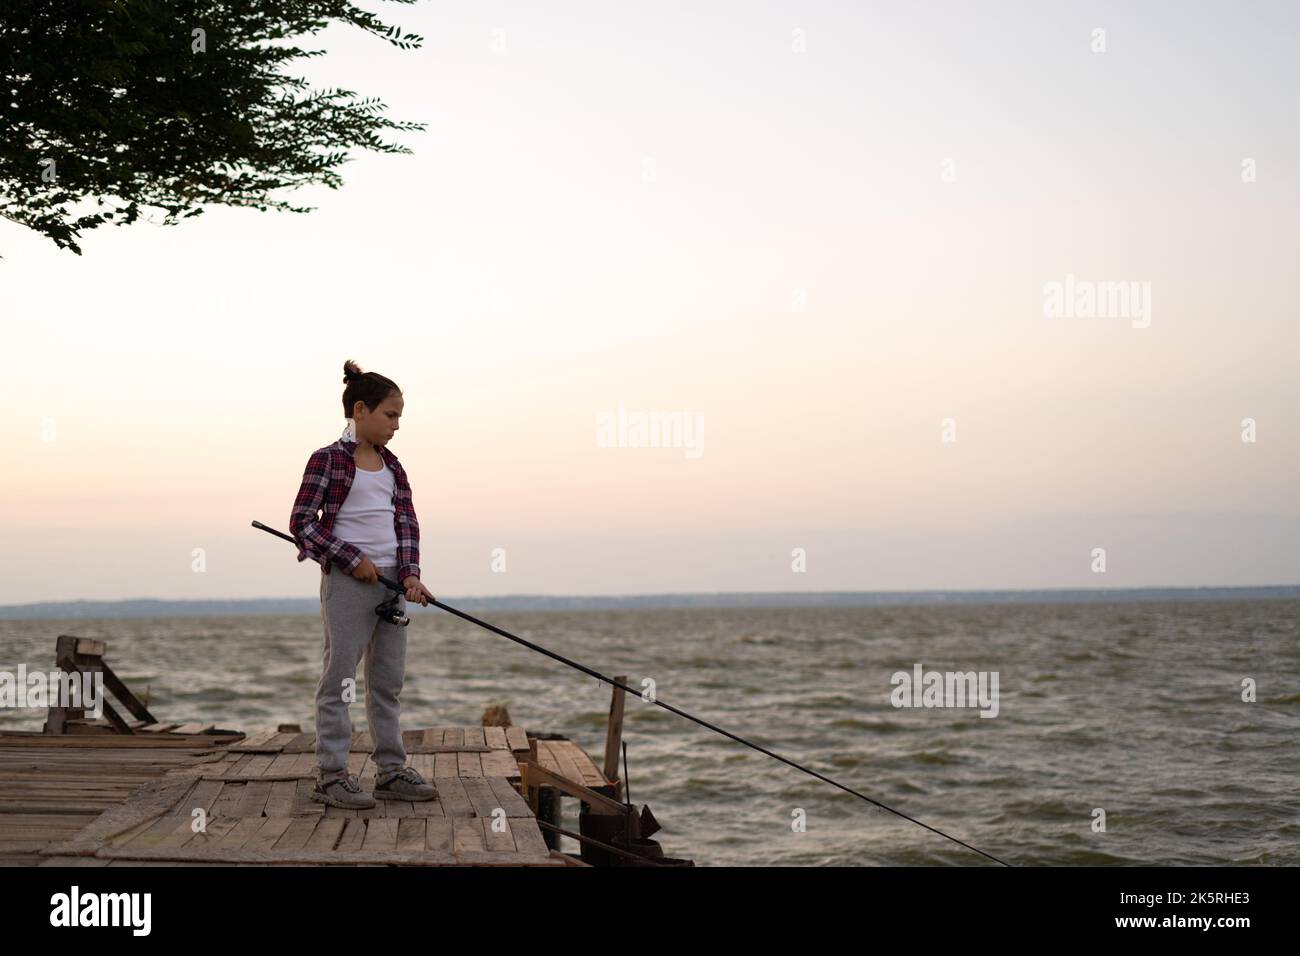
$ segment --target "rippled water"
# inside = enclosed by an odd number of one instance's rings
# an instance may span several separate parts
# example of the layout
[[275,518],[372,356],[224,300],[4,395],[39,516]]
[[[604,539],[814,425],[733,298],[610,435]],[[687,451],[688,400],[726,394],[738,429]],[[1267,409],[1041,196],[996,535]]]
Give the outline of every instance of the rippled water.
[[[1300,864],[1300,655],[1297,651],[1299,601],[1254,602],[493,613],[491,622],[607,674],[655,680],[657,696],[1016,864]],[[632,799],[649,803],[665,829],[656,835],[668,853],[700,864],[980,864],[983,859],[849,794],[650,704],[630,699],[625,724]],[[318,616],[0,622],[0,669],[52,667],[56,634],[106,638],[110,662],[165,720],[200,719],[243,730],[293,721],[309,730],[323,638]],[[408,676],[402,695],[404,726],[475,725],[487,704],[506,703],[516,725],[571,736],[596,757],[602,752],[610,687],[449,615],[423,615],[408,627]],[[890,675],[918,664],[937,671],[998,671],[999,715],[981,719],[976,709],[897,709],[890,704]],[[39,730],[44,712],[0,710],[0,726]],[[1241,701],[1244,678],[1257,682],[1257,703]],[[1106,811],[1106,833],[1092,832],[1094,807]],[[807,832],[791,832],[795,809],[806,813]],[[362,707],[353,708],[357,729],[365,728]]]

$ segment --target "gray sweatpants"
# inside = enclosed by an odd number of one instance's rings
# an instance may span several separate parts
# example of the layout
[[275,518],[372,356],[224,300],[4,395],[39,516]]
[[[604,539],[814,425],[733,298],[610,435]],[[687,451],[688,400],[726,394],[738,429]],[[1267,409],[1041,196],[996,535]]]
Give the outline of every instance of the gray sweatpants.
[[[356,668],[364,655],[365,710],[373,746],[373,759],[380,771],[396,770],[407,763],[399,725],[400,707],[398,697],[403,684],[405,667],[406,629],[384,621],[375,614],[375,607],[392,593],[381,583],[366,584],[334,565],[329,574],[321,573],[321,610],[324,627],[324,646],[322,674],[316,693],[316,758],[322,777],[346,772],[352,732],[348,698],[355,699]],[[397,567],[378,567],[379,574],[396,580]],[[403,595],[398,603],[404,614],[407,605]]]

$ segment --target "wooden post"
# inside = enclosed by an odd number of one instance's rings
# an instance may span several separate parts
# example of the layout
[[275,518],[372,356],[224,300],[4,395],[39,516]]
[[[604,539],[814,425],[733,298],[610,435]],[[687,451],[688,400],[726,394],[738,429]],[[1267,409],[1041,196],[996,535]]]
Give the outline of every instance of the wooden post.
[[[537,806],[534,811],[536,819],[549,823],[555,826],[562,826],[562,819],[561,796],[560,792],[550,787],[536,788],[537,798]],[[550,850],[561,850],[560,834],[552,830],[540,828],[542,832],[544,841]]]
[[[69,708],[57,707],[52,705],[47,708],[47,720],[42,731],[51,734],[61,734],[65,732],[68,719],[83,719],[85,710],[78,708]],[[56,669],[65,670],[65,663],[71,662],[75,656],[77,638],[66,635],[59,635],[56,641]]]
[[[615,798],[622,800],[623,786],[619,768],[625,692],[620,687],[613,687],[607,727],[603,771],[606,779],[613,782],[615,787]],[[623,675],[613,678],[620,684],[626,684],[627,676]]]
[[[132,715],[146,723],[157,723],[156,719],[117,676],[103,659],[106,649],[105,641],[60,634],[56,642],[56,669],[67,673],[102,672],[105,690],[117,697]],[[84,708],[63,708],[51,706],[48,710],[44,732],[55,734],[67,733],[69,720],[84,721]],[[106,698],[100,704],[114,732],[129,735],[134,732]]]

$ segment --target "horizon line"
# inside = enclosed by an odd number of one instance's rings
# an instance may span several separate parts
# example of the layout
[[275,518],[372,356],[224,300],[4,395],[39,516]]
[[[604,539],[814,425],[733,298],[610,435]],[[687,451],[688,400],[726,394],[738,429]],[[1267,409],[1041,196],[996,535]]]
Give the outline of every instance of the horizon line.
[[[692,609],[923,606],[1034,603],[1101,603],[1111,600],[1138,602],[1142,600],[1271,599],[1300,598],[1300,584],[1275,585],[1212,585],[1091,588],[1027,588],[782,591],[718,591],[583,595],[518,594],[462,596],[439,601],[444,604],[482,610],[519,611]],[[305,596],[237,598],[150,598],[92,599],[0,605],[0,618],[7,620],[43,620],[96,617],[129,618],[192,611],[191,616],[277,614],[306,614],[317,606],[317,597]],[[431,613],[439,609],[407,602],[407,612]]]

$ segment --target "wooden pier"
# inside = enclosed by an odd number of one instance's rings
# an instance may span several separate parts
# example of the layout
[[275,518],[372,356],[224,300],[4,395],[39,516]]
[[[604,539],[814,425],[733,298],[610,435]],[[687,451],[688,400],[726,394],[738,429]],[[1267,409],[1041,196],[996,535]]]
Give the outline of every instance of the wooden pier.
[[[0,865],[85,866],[306,865],[497,866],[685,865],[690,861],[667,859],[648,836],[658,827],[647,809],[625,805],[615,772],[622,717],[622,691],[614,689],[603,769],[574,741],[513,726],[431,727],[402,732],[409,763],[438,789],[437,799],[422,802],[379,800],[373,809],[342,809],[313,802],[309,795],[316,777],[315,736],[292,725],[246,734],[201,722],[173,724],[157,721],[115,676],[105,682],[134,720],[105,705],[105,716],[91,721],[79,710],[52,708],[44,732],[0,732]],[[56,656],[61,669],[102,669],[110,676],[102,642],[62,635]],[[375,772],[368,733],[354,733],[347,769],[359,776],[364,791],[373,789]],[[558,806],[565,797],[579,800],[583,834],[560,828]],[[560,831],[578,840],[583,852],[575,856],[558,850]]]

